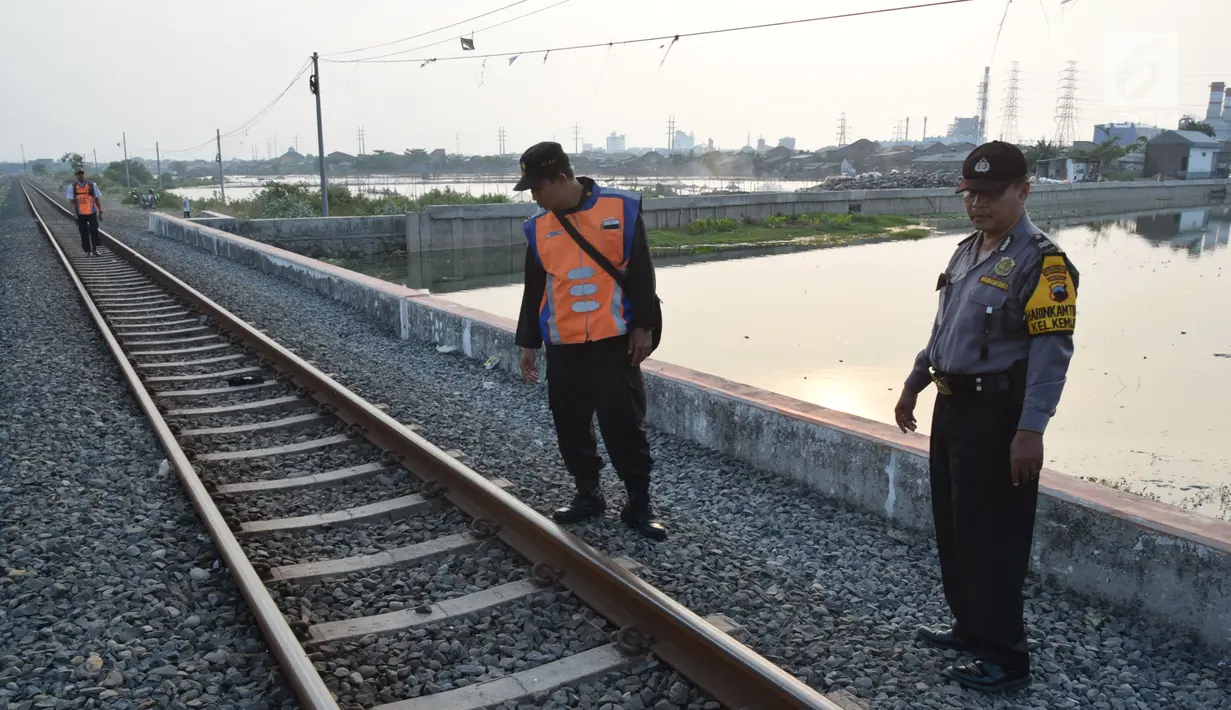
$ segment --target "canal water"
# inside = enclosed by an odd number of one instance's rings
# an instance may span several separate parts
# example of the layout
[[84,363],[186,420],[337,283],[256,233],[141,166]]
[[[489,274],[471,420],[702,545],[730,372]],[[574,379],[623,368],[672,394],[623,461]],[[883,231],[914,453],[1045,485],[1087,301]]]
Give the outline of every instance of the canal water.
[[[1062,402],[1046,436],[1048,466],[1068,474],[1095,479],[1209,514],[1231,517],[1231,442],[1226,433],[1228,395],[1231,391],[1231,210],[1219,208],[1121,216],[1083,224],[1040,223],[1067,252],[1082,274],[1075,352]],[[752,252],[656,259],[660,297],[671,328],[654,358],[887,423],[914,356],[926,343],[936,306],[935,281],[964,232],[946,232],[930,238],[805,251]],[[524,249],[513,248],[466,257],[474,262],[399,260],[346,266],[440,293],[458,303],[515,319],[519,310]],[[919,397],[920,432],[928,432],[934,387]]]

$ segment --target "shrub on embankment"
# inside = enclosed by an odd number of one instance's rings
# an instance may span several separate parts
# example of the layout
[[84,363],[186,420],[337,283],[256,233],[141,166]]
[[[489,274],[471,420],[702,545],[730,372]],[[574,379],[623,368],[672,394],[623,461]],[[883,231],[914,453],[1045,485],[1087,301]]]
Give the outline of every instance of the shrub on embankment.
[[[393,215],[420,211],[428,205],[453,205],[503,203],[511,202],[507,196],[493,194],[473,195],[456,191],[451,188],[432,190],[416,198],[409,197],[388,191],[375,195],[353,192],[345,186],[329,186],[329,216],[358,216]],[[248,198],[223,202],[218,198],[192,199],[192,207],[194,214],[204,210],[213,211],[245,219],[318,217],[321,213],[321,199],[318,191],[302,185],[270,182]],[[164,204],[160,197],[160,209],[174,213],[180,209],[182,198],[176,197],[173,203]]]

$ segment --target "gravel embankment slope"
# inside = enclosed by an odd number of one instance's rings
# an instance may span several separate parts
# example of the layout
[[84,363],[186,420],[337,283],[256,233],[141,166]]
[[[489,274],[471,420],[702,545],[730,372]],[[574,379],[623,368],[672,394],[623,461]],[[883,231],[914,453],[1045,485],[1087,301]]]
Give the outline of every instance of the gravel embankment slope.
[[[671,537],[664,545],[649,544],[620,525],[613,510],[602,521],[578,527],[575,532],[611,555],[628,554],[646,566],[649,580],[700,614],[724,612],[749,628],[751,646],[817,688],[843,688],[869,700],[874,708],[986,708],[1211,709],[1231,706],[1231,677],[1221,659],[1192,646],[1170,629],[1102,608],[1062,590],[1033,585],[1026,610],[1035,652],[1036,682],[1029,692],[999,699],[979,696],[945,683],[938,672],[952,660],[912,641],[916,624],[947,621],[933,547],[927,539],[904,537],[875,516],[851,511],[798,486],[686,442],[654,432],[651,438],[659,463],[653,492]],[[525,385],[509,373],[484,370],[479,363],[437,353],[432,346],[399,342],[338,304],[255,271],[138,231],[146,224],[139,215],[130,221],[137,229],[118,229],[129,243],[374,402],[386,404],[400,421],[418,424],[439,447],[460,449],[478,472],[511,480],[527,503],[544,512],[568,500],[572,490],[558,457],[543,388]],[[623,494],[609,469],[604,478],[613,505],[622,504]],[[650,707],[675,707],[664,687]]]
[[174,474],[158,474],[163,456],[66,275],[28,216],[11,206],[0,220],[0,701],[0,710],[38,708],[295,708],[228,573],[214,568],[215,554]]

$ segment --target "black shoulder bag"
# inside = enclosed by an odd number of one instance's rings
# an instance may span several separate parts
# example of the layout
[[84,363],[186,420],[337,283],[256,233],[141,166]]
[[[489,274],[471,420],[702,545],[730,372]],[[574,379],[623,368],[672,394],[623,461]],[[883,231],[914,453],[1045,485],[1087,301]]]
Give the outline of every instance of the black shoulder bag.
[[[625,277],[615,266],[578,232],[569,219],[561,211],[552,212],[569,235],[586,254],[610,275],[621,288],[625,289]],[[656,350],[661,340],[662,326],[663,322],[661,308],[661,300],[655,296],[654,307],[656,311],[657,328],[652,329],[652,350]]]

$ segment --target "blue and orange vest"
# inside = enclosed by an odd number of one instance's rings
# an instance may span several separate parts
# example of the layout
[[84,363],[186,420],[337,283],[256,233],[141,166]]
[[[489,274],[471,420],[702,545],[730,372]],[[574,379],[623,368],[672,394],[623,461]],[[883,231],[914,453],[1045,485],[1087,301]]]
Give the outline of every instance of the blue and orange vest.
[[86,182],[84,185],[79,182],[74,181],[73,185],[76,208],[77,215],[88,215],[93,214],[96,210],[96,206],[95,187],[93,182]]
[[[623,335],[628,332],[632,314],[628,297],[612,277],[583,251],[564,229],[553,213],[541,210],[524,223],[524,232],[530,246],[547,274],[546,286],[539,310],[539,323],[543,342],[556,345],[584,343]],[[630,258],[635,227],[640,208],[640,194],[595,185],[576,212],[565,214],[580,234],[623,274]]]

